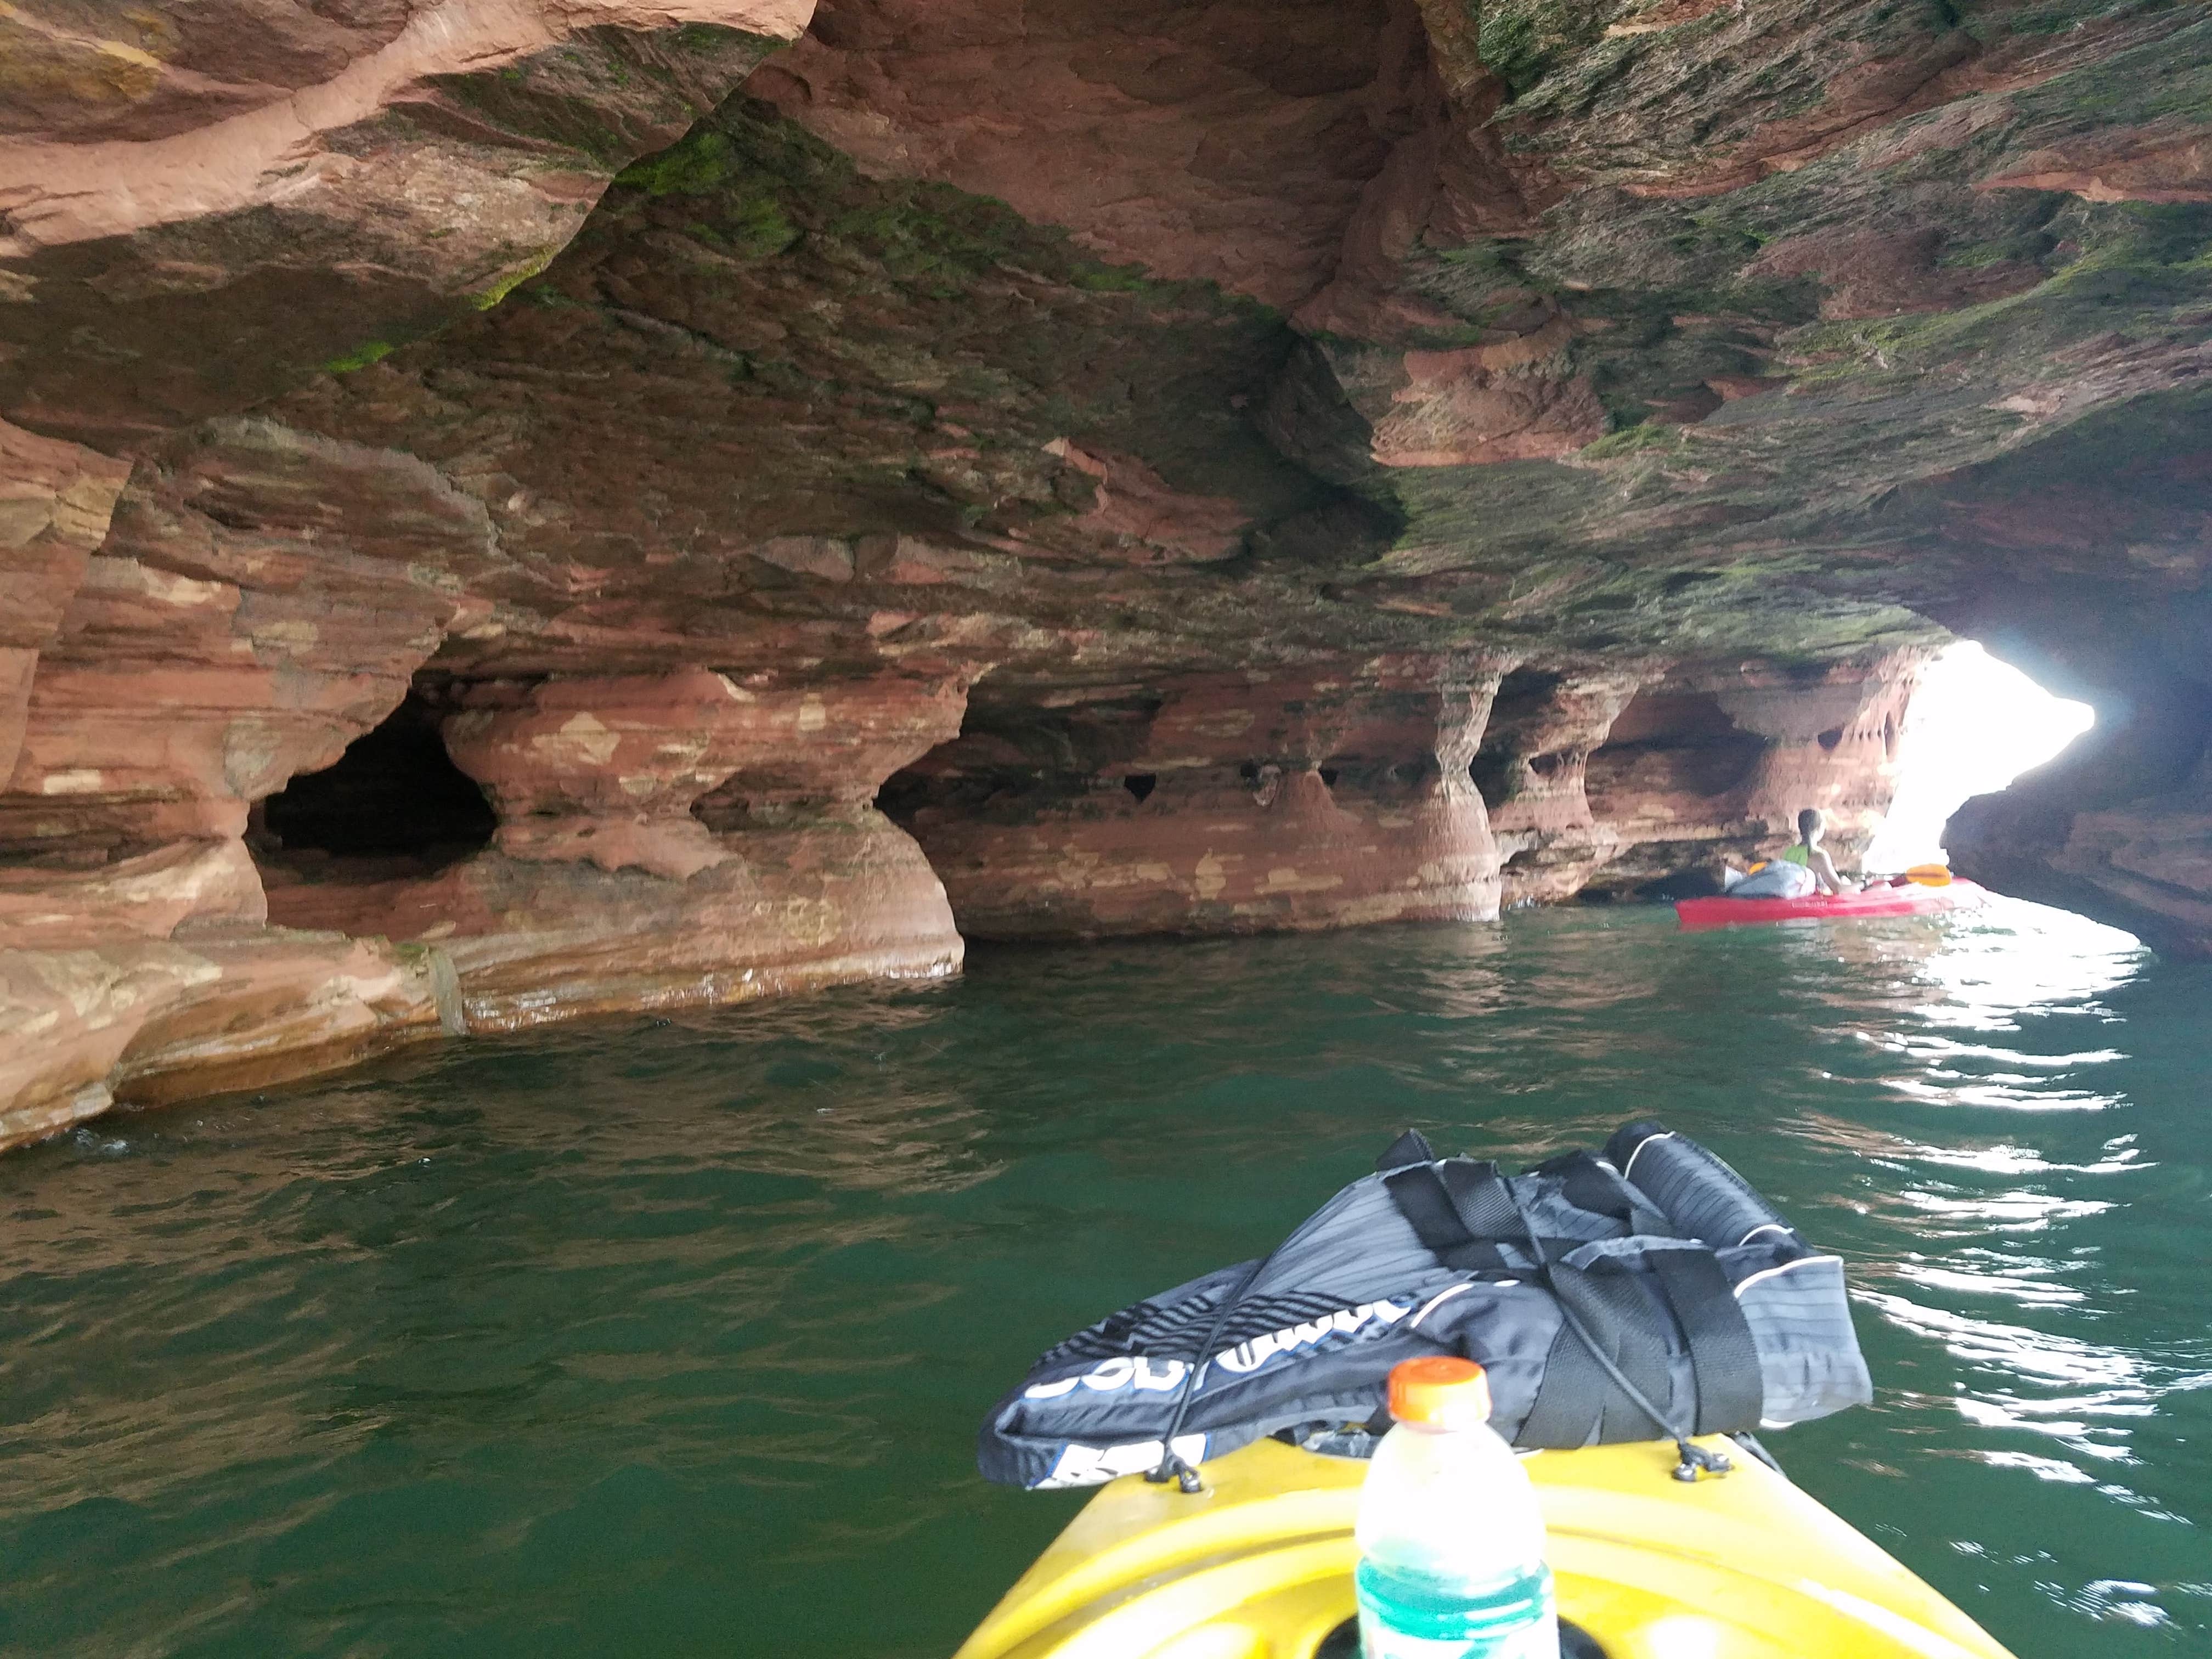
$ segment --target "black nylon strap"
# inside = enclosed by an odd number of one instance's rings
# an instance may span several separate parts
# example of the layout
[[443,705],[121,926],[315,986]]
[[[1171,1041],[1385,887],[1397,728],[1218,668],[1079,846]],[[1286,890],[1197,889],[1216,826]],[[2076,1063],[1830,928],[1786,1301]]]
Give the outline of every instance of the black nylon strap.
[[1430,1142],[1419,1130],[1408,1129],[1401,1133],[1376,1159],[1375,1167],[1377,1172],[1385,1172],[1413,1164],[1431,1163],[1436,1156]]
[[1449,1194],[1432,1164],[1425,1163],[1394,1170],[1384,1176],[1384,1185],[1405,1219],[1412,1226],[1423,1246],[1439,1256],[1468,1242],[1470,1237],[1460,1224]]
[[1515,1439],[1518,1445],[1570,1449],[1596,1443],[1611,1382],[1570,1323],[1564,1320],[1547,1353],[1537,1393]]
[[1705,1249],[1652,1249],[1647,1258],[1686,1338],[1696,1384],[1697,1403],[1695,1431],[1702,1434],[1756,1428],[1763,1413],[1763,1386],[1756,1344],[1730,1285],[1714,1254]]
[[[1662,1412],[1674,1394],[1664,1315],[1633,1275],[1605,1268],[1577,1269],[1555,1261],[1549,1265],[1549,1286],[1564,1308],[1570,1309],[1634,1389]],[[1564,1324],[1548,1358],[1543,1381],[1520,1437],[1523,1443],[1565,1446],[1647,1437],[1655,1427],[1666,1432],[1668,1418],[1656,1414],[1610,1376],[1571,1322]]]
[[1459,1224],[1468,1236],[1479,1241],[1520,1237],[1523,1231],[1520,1216],[1494,1164],[1457,1158],[1444,1161],[1436,1170]]
[[[1462,1271],[1518,1273],[1534,1271],[1530,1262],[1507,1259],[1499,1247],[1500,1239],[1517,1244],[1528,1237],[1524,1222],[1494,1164],[1451,1158],[1437,1163],[1403,1166],[1384,1173],[1385,1188],[1424,1247],[1435,1254],[1444,1266]],[[1547,1237],[1534,1255],[1538,1260],[1554,1258],[1577,1248],[1583,1240]]]
[[[1653,1426],[1676,1440],[1681,1459],[1675,1478],[1694,1481],[1701,1471],[1727,1472],[1727,1459],[1689,1444],[1673,1406],[1670,1317],[1678,1283],[1685,1299],[1673,1315],[1687,1336],[1694,1322],[1702,1334],[1690,1338],[1693,1381],[1698,1395],[1698,1432],[1705,1432],[1705,1364],[1713,1367],[1713,1416],[1741,1411],[1745,1393],[1726,1314],[1733,1311],[1756,1395],[1757,1354],[1717,1262],[1705,1252],[1653,1251],[1650,1256],[1698,1255],[1712,1271],[1709,1284],[1692,1267],[1670,1280],[1655,1272],[1653,1285],[1601,1260],[1589,1269],[1573,1268],[1562,1260],[1575,1241],[1542,1239],[1520,1200],[1493,1164],[1462,1158],[1405,1166],[1385,1174],[1385,1187],[1424,1246],[1449,1267],[1503,1264],[1496,1238],[1526,1239],[1536,1278],[1553,1295],[1563,1315],[1538,1391],[1516,1437],[1520,1443],[1566,1447],[1632,1438]],[[1547,1166],[1540,1172],[1559,1178],[1579,1174],[1593,1202],[1577,1206],[1636,1227],[1643,1209],[1617,1177],[1585,1155],[1582,1170]],[[1713,1302],[1716,1288],[1729,1307]]]
[[[1421,1243],[1447,1267],[1464,1271],[1492,1271],[1506,1266],[1495,1243],[1470,1231],[1439,1165],[1422,1163],[1391,1171],[1384,1176],[1386,1188]],[[1441,1165],[1455,1184],[1479,1183],[1480,1176],[1467,1177],[1461,1171],[1486,1170],[1491,1185],[1498,1184],[1494,1167],[1473,1165],[1468,1160],[1453,1159]]]

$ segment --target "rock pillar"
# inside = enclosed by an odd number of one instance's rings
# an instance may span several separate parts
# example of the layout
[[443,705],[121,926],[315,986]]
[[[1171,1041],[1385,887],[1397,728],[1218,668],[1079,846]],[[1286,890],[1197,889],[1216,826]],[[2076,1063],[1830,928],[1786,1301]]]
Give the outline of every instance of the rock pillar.
[[475,1029],[510,1029],[573,1015],[687,1002],[719,1002],[860,978],[932,976],[956,969],[963,951],[942,888],[918,847],[870,804],[884,777],[958,730],[963,684],[885,674],[866,679],[750,684],[705,667],[666,674],[551,678],[525,687],[490,684],[462,689],[444,730],[453,761],[482,784],[501,817],[494,847],[438,872],[397,874],[331,860],[270,872],[270,912],[280,920],[435,945],[454,964],[465,1022]]
[[[125,488],[123,467],[75,447],[0,431],[9,480],[0,497],[0,541],[13,543],[0,662],[0,751],[9,762],[0,810],[0,1030],[26,1036],[0,1066],[0,1146],[48,1134],[111,1103],[266,1083],[343,1063],[441,1026],[430,965],[385,943],[267,929],[262,884],[240,837],[251,805],[298,771],[327,764],[402,697],[413,669],[438,645],[455,601],[415,580],[408,556],[435,546],[468,558],[485,548],[483,515],[417,460],[294,434],[264,422],[220,425],[175,466],[142,463]],[[348,529],[389,518],[409,524],[414,543],[389,558],[364,553]]]
[[1637,687],[1634,675],[1595,670],[1550,671],[1523,667],[1504,676],[1474,769],[1501,856],[1502,902],[1505,906],[1554,902],[1573,896],[1618,851],[1620,837],[1613,826],[1594,817],[1586,792],[1589,755],[1603,742]]

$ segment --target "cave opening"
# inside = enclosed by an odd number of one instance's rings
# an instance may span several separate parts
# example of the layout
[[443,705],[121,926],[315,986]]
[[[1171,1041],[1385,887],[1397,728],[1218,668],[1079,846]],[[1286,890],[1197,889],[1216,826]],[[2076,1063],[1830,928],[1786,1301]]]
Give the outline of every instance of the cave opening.
[[876,793],[874,805],[899,826],[915,835],[926,815],[939,821],[1018,817],[1120,789],[1137,805],[1148,799],[1159,784],[1157,771],[1123,769],[1141,763],[1149,732],[1163,700],[1155,693],[1061,704],[1040,701],[1033,689],[1005,688],[996,698],[972,696],[958,734],[887,778]]
[[2020,670],[1991,657],[1979,642],[1961,640],[1947,647],[1923,670],[1900,731],[1885,726],[1885,738],[1899,767],[1892,806],[1864,855],[1868,870],[1896,870],[1943,859],[1946,823],[1969,798],[2003,789],[2022,774],[2049,762],[2094,724],[2095,711],[2086,703],[2056,696]]
[[[1485,741],[1469,763],[1469,777],[1487,808],[1495,811],[1519,793],[1526,780],[1522,748],[1527,729],[1553,707],[1565,678],[1556,672],[1523,667],[1505,673],[1492,697],[1485,728]],[[1527,763],[1539,777],[1550,778],[1557,769],[1547,770],[1532,760]]]
[[411,858],[436,867],[454,862],[490,844],[498,820],[479,786],[453,763],[439,731],[441,711],[412,691],[386,720],[348,746],[337,762],[322,770],[300,775],[263,803],[257,813],[261,836],[283,854],[319,854],[344,858]]
[[1517,759],[1509,750],[1501,748],[1480,751],[1469,763],[1469,777],[1487,809],[1495,811],[1511,797],[1516,780]]
[[1602,815],[1610,809],[1603,804],[1628,793],[1679,793],[1705,800],[1727,794],[1747,781],[1766,747],[1766,739],[1735,725],[1715,695],[1709,692],[1638,691],[1614,721],[1606,742],[1590,754],[1587,765],[1587,789],[1594,808]]

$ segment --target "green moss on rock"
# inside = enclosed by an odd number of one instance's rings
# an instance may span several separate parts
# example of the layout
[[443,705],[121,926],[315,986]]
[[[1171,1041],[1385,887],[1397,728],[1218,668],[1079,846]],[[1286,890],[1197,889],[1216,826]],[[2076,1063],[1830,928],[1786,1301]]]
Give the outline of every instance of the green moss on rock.
[[325,372],[337,374],[350,373],[380,362],[396,349],[394,343],[372,339],[350,352],[329,361],[323,366]]
[[1655,451],[1674,452],[1683,448],[1687,441],[1680,427],[1656,424],[1647,422],[1628,426],[1596,440],[1578,452],[1581,459],[1592,461],[1606,460]]
[[673,194],[700,194],[713,190],[730,176],[733,146],[726,133],[702,125],[671,148],[632,162],[616,176],[614,184],[654,197]]

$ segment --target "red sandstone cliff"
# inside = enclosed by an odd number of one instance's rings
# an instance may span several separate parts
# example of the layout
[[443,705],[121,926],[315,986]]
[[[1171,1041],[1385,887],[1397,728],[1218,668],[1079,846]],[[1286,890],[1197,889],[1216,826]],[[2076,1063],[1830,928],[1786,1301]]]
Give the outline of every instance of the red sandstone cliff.
[[1829,806],[1847,848],[1883,808],[1916,662],[1957,627],[2099,702],[2100,748],[1961,824],[1960,850],[1998,882],[2120,917],[2172,950],[2212,945],[2204,828],[2207,289],[2212,40],[2199,15],[2078,0],[2061,31],[1997,3],[1925,17],[1856,3],[1757,8],[1254,0],[1186,7],[884,0],[144,8],[102,33],[78,9],[23,0],[0,23],[0,1142],[34,1138],[107,1106],[295,1073],[433,1034],[957,966],[963,936],[1054,938],[1488,918],[1503,904],[1648,890],[1770,846],[1803,804]]

